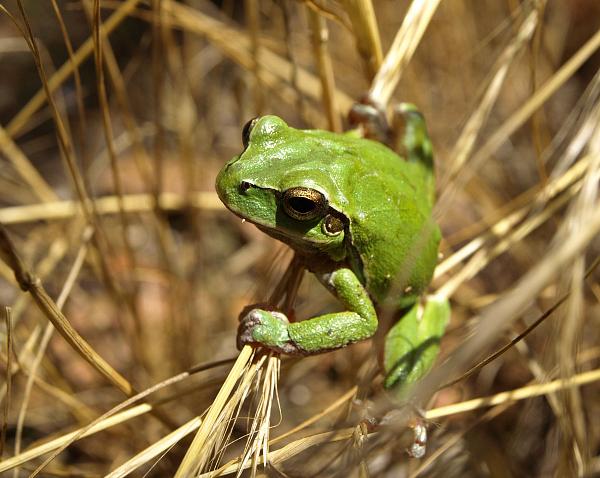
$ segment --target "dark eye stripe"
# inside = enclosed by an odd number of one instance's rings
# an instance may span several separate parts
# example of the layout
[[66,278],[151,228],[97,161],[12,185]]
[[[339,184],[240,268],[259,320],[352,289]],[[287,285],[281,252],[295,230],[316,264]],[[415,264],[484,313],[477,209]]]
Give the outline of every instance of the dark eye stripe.
[[251,132],[258,120],[258,117],[256,117],[246,122],[246,123],[243,128],[242,133],[242,139],[244,150],[248,147]]

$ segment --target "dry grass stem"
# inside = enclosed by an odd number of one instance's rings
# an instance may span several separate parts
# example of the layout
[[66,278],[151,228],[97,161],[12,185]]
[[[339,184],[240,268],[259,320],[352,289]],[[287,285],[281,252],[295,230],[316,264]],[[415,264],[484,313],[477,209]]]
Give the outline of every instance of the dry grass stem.
[[[303,430],[327,415],[331,413],[352,399],[356,395],[357,387],[354,387],[340,397],[320,413],[314,415],[285,433],[269,440],[267,445],[270,447]],[[213,472],[205,475],[216,476],[231,473],[236,469],[238,473],[243,469],[249,468],[245,463],[241,468],[242,458],[239,458],[234,460],[229,461]],[[263,460],[266,456],[263,452]]]
[[[287,460],[292,458],[306,450],[312,447],[320,444],[331,443],[351,439],[355,430],[351,428],[312,435],[292,442],[277,450],[269,451],[269,463],[273,465],[283,463]],[[212,478],[218,476],[222,476],[238,472],[238,465],[234,464],[222,470],[219,470],[219,474],[213,473],[205,473],[198,476],[198,478]],[[249,468],[250,464],[246,464],[246,468]]]
[[195,417],[164,437],[154,443],[128,460],[117,468],[106,475],[105,478],[120,478],[130,474],[140,467],[169,451],[172,447],[184,438],[198,429],[203,421],[200,417]]
[[[21,440],[25,418],[29,404],[34,382],[40,365],[46,353],[47,348],[54,331],[54,327],[52,323],[48,323],[46,327],[34,359],[28,372],[27,382],[25,388],[17,420],[14,455],[19,455],[21,448]],[[88,227],[84,232],[82,239],[82,244],[56,303],[58,310],[62,309],[75,283],[84,261],[87,251],[88,242],[92,234],[92,229]],[[18,468],[14,470],[14,474],[18,473]]]
[[381,65],[377,70],[367,97],[376,103],[382,105],[388,104],[404,70],[410,61],[428,26],[439,4],[439,0],[422,1],[413,0],[396,35],[392,44]]
[[280,442],[306,428],[332,412],[351,400],[355,397],[359,387],[354,387],[341,396],[321,412],[311,417],[287,432],[271,440],[270,445],[273,445]]
[[14,273],[17,281],[22,290],[30,293],[36,305],[77,353],[111,383],[128,396],[133,394],[133,386],[93,349],[86,340],[81,337],[48,294],[42,285],[40,280],[26,270],[6,232],[5,228],[0,223],[0,254],[4,260],[10,266]]
[[[137,393],[118,405],[114,407],[86,426],[80,429],[76,435],[70,435],[69,440],[65,441],[56,449],[52,453],[45,461],[36,468],[30,478],[36,477],[42,471],[63,451],[74,442],[84,436],[95,427],[113,417],[118,415],[121,410],[124,410],[147,397],[163,389],[171,386],[181,381],[186,379],[190,376],[190,372],[183,372],[175,376],[169,378],[141,392]],[[161,419],[167,425],[171,426],[170,419],[152,405],[148,405],[147,411]],[[139,407],[133,407],[129,410],[134,409]],[[141,407],[147,404],[142,404]]]
[[26,183],[30,186],[32,191],[40,200],[48,202],[57,200],[57,196],[19,147],[12,139],[5,129],[0,126],[0,149],[10,161],[15,169],[20,175]]
[[94,434],[122,423],[149,412],[152,410],[152,406],[148,404],[141,404],[107,418],[91,427],[84,427],[32,448],[18,455],[7,459],[0,462],[0,472],[7,471],[44,455],[62,448],[66,445],[71,443],[76,439],[80,439]]
[[[9,207],[0,209],[0,222],[6,225],[33,222],[42,220],[46,221],[68,219],[80,214],[79,201],[65,200],[30,205]],[[196,192],[191,195],[185,196],[175,193],[161,193],[157,207],[164,211],[178,211],[189,207],[206,210],[224,211],[224,207],[214,192]],[[122,206],[125,212],[132,213],[151,212],[156,205],[152,194],[131,194],[121,196]],[[96,197],[93,202],[96,213],[100,215],[119,214],[119,196]]]
[[244,0],[244,10],[247,16],[247,21],[250,39],[251,51],[251,56],[253,63],[251,70],[252,75],[250,80],[253,84],[253,95],[255,104],[254,107],[255,112],[259,114],[263,112],[264,106],[264,86],[261,81],[261,76],[260,71],[261,65],[259,60],[261,51],[260,38],[260,12],[258,0]]
[[558,379],[547,383],[530,385],[522,388],[506,392],[499,393],[493,396],[478,398],[450,405],[429,410],[425,412],[425,418],[429,420],[435,420],[445,416],[453,415],[477,409],[509,403],[520,400],[529,399],[538,396],[554,393],[561,390],[578,387],[596,382],[600,379],[600,369],[590,371],[581,373],[565,379]]
[[250,463],[252,471],[252,477],[256,475],[258,465],[260,464],[260,459],[262,456],[263,466],[267,466],[269,443],[270,420],[274,398],[277,392],[277,384],[279,379],[280,363],[280,359],[270,354],[267,359],[267,364],[264,369],[258,371],[257,384],[258,403],[252,419],[252,423],[247,441],[242,458],[240,461],[240,466],[237,476],[240,476],[247,463]]
[[[496,243],[481,247],[471,258],[469,262],[458,272],[445,282],[436,292],[439,296],[448,298],[452,296],[459,286],[473,277],[493,260],[536,229],[550,219],[574,197],[581,188],[581,181],[575,183],[569,187],[563,195],[559,196],[550,202],[545,208],[534,214],[517,227],[515,226],[503,234],[497,235],[493,233],[488,234],[487,238],[498,239]],[[472,247],[477,244],[473,243],[469,252],[473,253],[475,248]]]
[[597,236],[600,230],[600,204],[596,204],[591,216],[580,236],[574,237],[568,242],[556,245],[547,252],[542,260],[537,264],[510,290],[494,303],[482,311],[477,334],[466,340],[447,362],[435,370],[415,387],[415,395],[431,396],[437,385],[444,382],[444,378],[452,375],[461,370],[482,351],[486,349],[494,338],[519,316],[523,309],[540,290],[550,282],[562,268],[580,254],[589,243],[591,239]]
[[[415,0],[404,4],[367,0],[266,0],[178,2],[171,0],[82,0],[73,4],[16,0],[0,3],[0,293],[0,310],[11,313],[0,325],[2,425],[0,439],[0,475],[29,476],[283,476],[470,476],[482,472],[528,476],[591,476],[599,469],[596,400],[600,383],[599,282],[600,190],[600,95],[598,7],[594,2],[448,2]],[[426,292],[451,299],[452,315],[437,364],[423,380],[403,392],[429,419],[427,458],[407,461],[404,451],[411,438],[411,407],[398,407],[377,373],[378,340],[314,357],[285,359],[246,347],[238,354],[235,341],[238,314],[250,307],[276,308],[293,321],[341,311],[338,304],[296,254],[284,271],[289,250],[224,208],[214,191],[215,176],[225,163],[243,150],[242,126],[255,115],[275,114],[294,127],[342,131],[353,104],[370,101],[391,112],[394,101],[414,102],[423,113],[435,153],[438,197],[434,216],[442,231],[442,259]],[[350,170],[352,185],[333,180],[353,211],[362,176],[382,173]],[[352,264],[366,260],[356,243],[346,241]],[[309,269],[329,271],[333,264],[312,258]],[[420,255],[419,240],[411,248],[411,260]],[[235,362],[231,371],[206,369]],[[315,147],[316,162],[327,155]],[[395,420],[384,419],[393,408]]]
[[489,115],[505,82],[509,69],[518,54],[531,39],[538,25],[538,10],[532,10],[521,25],[517,34],[500,55],[496,64],[493,75],[477,108],[465,125],[449,156],[450,162],[444,180],[451,181],[455,176],[459,175],[471,153],[476,141],[477,137]]
[[505,216],[490,227],[488,232],[473,239],[450,256],[442,261],[436,268],[435,273],[435,277],[441,277],[453,268],[482,248],[489,240],[500,238],[507,235],[515,225],[524,218],[530,212],[540,209],[548,201],[565,191],[565,189],[579,183],[583,174],[589,169],[589,157],[584,157],[578,161],[567,171],[559,177],[544,185],[543,189],[540,190],[529,204]]
[[[21,349],[17,353],[13,350],[14,357],[11,357],[11,361],[10,368],[6,369],[10,372],[11,380],[18,373],[21,371],[22,364],[28,362],[33,356],[33,350],[39,339],[41,334],[41,328],[38,326],[32,330],[31,334],[28,336],[27,341],[23,344]],[[0,399],[4,400],[8,391],[7,387],[8,385],[8,381],[3,384],[0,394]],[[14,322],[11,308],[11,321],[14,329]],[[8,361],[8,357],[2,357],[7,361]],[[9,333],[7,329],[6,333]]]
[[343,4],[348,14],[353,28],[353,32],[356,40],[356,46],[363,59],[368,78],[373,78],[380,70],[383,57],[380,36],[374,10],[373,5],[371,0],[344,0]]
[[440,204],[446,204],[449,195],[461,187],[468,181],[486,159],[490,158],[499,147],[540,108],[573,74],[600,46],[600,30],[586,42],[552,77],[537,90],[531,98],[505,121],[473,156],[470,160],[470,168],[465,168],[453,183],[447,187],[440,199]]
[[219,420],[222,416],[223,410],[226,406],[235,386],[244,374],[247,367],[251,364],[254,354],[252,347],[246,345],[240,353],[235,363],[218,393],[206,415],[175,475],[176,478],[180,478],[192,476],[198,470],[201,465],[210,461],[212,449],[207,449],[206,444],[213,445],[209,439],[217,437],[214,431],[223,421]]
[[[425,420],[437,420],[443,417],[450,416],[483,408],[494,407],[510,404],[517,401],[529,399],[567,389],[578,387],[600,381],[600,368],[576,375],[568,379],[559,379],[543,384],[537,384],[506,392],[499,393],[492,396],[478,398],[428,410],[424,414]],[[344,429],[339,431],[316,434],[297,440],[279,449],[270,452],[269,459],[272,464],[282,463],[310,447],[323,443],[332,443],[336,441],[351,439],[355,429]],[[200,475],[200,478],[206,478],[231,474],[237,472],[237,464],[231,464],[226,468],[218,470],[218,474],[208,473]],[[376,436],[376,433],[368,436]]]
[[13,351],[12,328],[11,311],[9,307],[5,307],[4,313],[6,328],[6,361],[5,384],[4,403],[0,433],[0,460],[3,458],[6,441],[6,436],[8,424],[8,417],[12,396],[12,361]]
[[[251,50],[250,39],[243,33],[184,5],[165,0],[164,5],[164,12],[171,15],[164,19],[174,26],[206,37],[215,45],[219,47],[229,58],[242,66],[249,69],[253,67],[249,54]],[[282,81],[289,83],[293,75],[294,66],[281,56],[263,47],[260,55],[262,81],[270,88],[277,90],[283,87]],[[321,89],[320,80],[314,75],[302,68],[296,68],[297,85],[302,93],[313,99],[319,99]],[[353,99],[338,89],[334,90],[336,99],[341,111],[348,111],[353,103]],[[279,94],[286,94],[286,98],[293,102],[297,95],[292,90],[289,94],[285,88]],[[230,39],[236,37],[236,42],[232,43]]]
[[[73,74],[74,68],[78,67],[93,51],[93,39],[91,36],[83,43],[75,53],[70,61],[63,64],[47,81],[47,88],[50,93],[54,92],[69,76]],[[44,104],[49,99],[43,87],[32,97],[26,105],[22,107],[17,115],[10,121],[6,127],[6,131],[10,137],[16,138],[29,120]],[[104,33],[108,35],[135,9],[141,0],[125,0],[104,24]]]
[[[459,377],[443,384],[440,388],[445,388],[461,382],[485,366],[498,358],[507,351],[514,346],[520,347],[524,347],[522,340],[554,313],[569,299],[571,293],[566,293],[534,321],[508,343],[475,365],[464,373]],[[530,359],[529,363],[529,367],[534,375],[540,381],[546,376],[539,363],[534,359]],[[600,263],[600,257],[599,255],[586,272],[584,278],[588,278],[596,269]],[[559,408],[553,397],[549,397],[551,400],[551,404],[555,410],[555,413],[559,414]]]
[[335,82],[331,58],[329,54],[327,46],[328,40],[328,31],[325,19],[319,14],[313,10],[308,9],[308,13],[311,26],[312,41],[321,81],[322,95],[322,100],[328,120],[328,129],[335,132],[342,132],[342,127],[340,113],[336,100],[335,93]]

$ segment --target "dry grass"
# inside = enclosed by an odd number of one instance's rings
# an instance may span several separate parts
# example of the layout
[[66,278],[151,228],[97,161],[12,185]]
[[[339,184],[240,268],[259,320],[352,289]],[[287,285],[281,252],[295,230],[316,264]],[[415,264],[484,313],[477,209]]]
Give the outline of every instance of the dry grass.
[[[454,0],[422,2],[304,0],[270,0],[174,2],[170,0],[74,1],[0,0],[0,354],[3,372],[0,472],[7,476],[383,476],[594,476],[600,473],[599,345],[600,289],[598,266],[600,226],[600,8],[595,2]],[[382,416],[391,404],[372,371],[377,353],[367,344],[296,361],[234,348],[238,313],[247,304],[267,300],[303,318],[338,307],[319,285],[292,260],[286,268],[286,250],[224,210],[212,190],[215,174],[240,148],[241,125],[255,114],[276,113],[295,126],[344,130],[350,106],[366,96],[391,110],[397,101],[413,101],[424,111],[437,154],[439,201],[435,212],[446,238],[430,293],[450,297],[454,311],[437,368],[410,392],[430,423],[428,453],[422,461],[407,458],[407,408],[373,432],[363,419]]]

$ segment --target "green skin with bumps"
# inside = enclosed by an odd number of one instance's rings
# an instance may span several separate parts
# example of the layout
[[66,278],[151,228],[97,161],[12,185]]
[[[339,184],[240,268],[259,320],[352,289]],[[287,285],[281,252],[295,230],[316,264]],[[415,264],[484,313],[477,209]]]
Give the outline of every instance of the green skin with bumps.
[[248,311],[241,319],[238,344],[260,345],[282,353],[301,355],[321,353],[372,337],[378,329],[377,309],[383,306],[397,310],[396,322],[386,334],[383,356],[387,387],[411,383],[425,374],[434,362],[450,311],[446,300],[431,298],[425,301],[421,298],[431,279],[437,260],[440,231],[431,216],[435,189],[431,146],[422,116],[411,105],[404,105],[405,129],[403,141],[408,157],[404,159],[382,144],[348,134],[339,134],[317,130],[300,130],[292,128],[276,116],[260,117],[245,132],[245,150],[226,164],[217,177],[216,188],[219,196],[228,209],[294,249],[303,262],[344,306],[345,310],[291,323],[283,313],[257,308]]

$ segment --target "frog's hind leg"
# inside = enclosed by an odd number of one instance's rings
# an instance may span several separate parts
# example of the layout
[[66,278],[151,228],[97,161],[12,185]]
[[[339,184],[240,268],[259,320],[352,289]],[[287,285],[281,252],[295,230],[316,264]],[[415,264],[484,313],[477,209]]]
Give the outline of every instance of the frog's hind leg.
[[415,105],[408,103],[400,103],[394,107],[391,128],[393,139],[394,149],[405,154],[408,161],[420,163],[430,170],[433,170],[433,147],[427,129],[425,120],[422,114]]
[[439,351],[439,344],[444,332],[450,316],[450,307],[446,298],[428,297],[424,303],[418,303],[411,307],[389,331],[385,339],[383,364],[386,376],[384,382],[386,388],[400,387],[415,382],[427,373],[433,364]]

